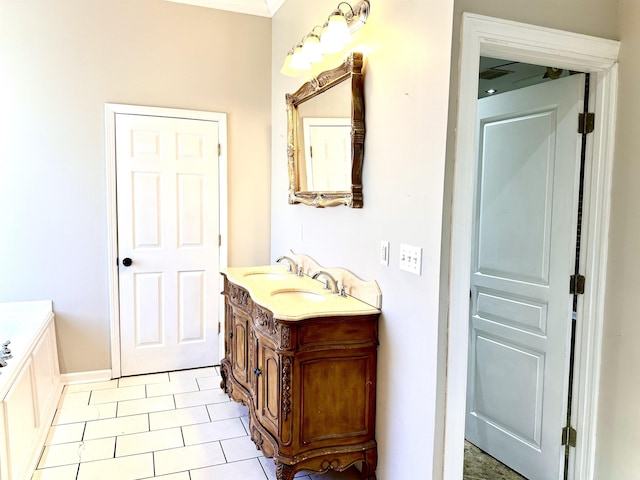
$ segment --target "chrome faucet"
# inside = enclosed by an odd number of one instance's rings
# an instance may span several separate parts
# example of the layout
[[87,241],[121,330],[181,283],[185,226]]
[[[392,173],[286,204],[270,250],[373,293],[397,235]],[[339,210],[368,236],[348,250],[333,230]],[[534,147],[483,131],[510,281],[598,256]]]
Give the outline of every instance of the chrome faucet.
[[288,272],[296,274],[298,276],[303,276],[302,267],[297,265],[295,261],[289,257],[285,256],[281,256],[276,259],[276,263],[280,263],[283,260],[287,261],[288,265]]
[[344,293],[344,288],[338,288],[338,284],[335,278],[329,273],[325,271],[319,271],[314,273],[312,277],[313,279],[317,279],[322,276],[325,277],[325,289],[330,290],[337,294],[341,296],[346,296],[345,291]]

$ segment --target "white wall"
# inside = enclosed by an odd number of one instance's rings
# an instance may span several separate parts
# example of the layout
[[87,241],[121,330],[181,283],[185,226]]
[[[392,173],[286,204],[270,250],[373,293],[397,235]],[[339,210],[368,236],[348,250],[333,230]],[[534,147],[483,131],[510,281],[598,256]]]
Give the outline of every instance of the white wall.
[[0,301],[53,299],[62,373],[109,369],[110,365],[107,254],[106,175],[104,140],[104,103],[109,102],[228,112],[230,235],[230,263],[237,265],[268,262],[269,242],[270,49],[271,19],[205,9],[157,0],[23,0],[0,0]]
[[[379,447],[378,479],[387,480],[431,477],[435,422],[435,394],[442,208],[452,16],[453,0],[372,0],[370,20],[356,35],[355,44],[365,44],[370,50],[365,59],[366,140],[363,178],[364,190],[364,208],[360,210],[343,207],[320,209],[287,203],[286,119],[284,95],[297,89],[305,79],[291,79],[278,73],[287,50],[315,25],[323,22],[337,3],[333,0],[288,0],[273,18],[273,85],[272,236],[271,260],[290,249],[311,255],[322,265],[346,267],[363,278],[378,280],[383,294],[383,312],[380,323],[376,435]],[[398,270],[400,242],[423,247],[422,275],[418,276]],[[389,240],[391,247],[391,262],[387,268],[378,264],[380,240]]]
[[612,206],[607,289],[598,428],[598,439],[596,465],[596,478],[605,480],[612,479],[640,479],[640,415],[638,411],[638,399],[640,395],[640,384],[637,373],[640,368],[640,350],[637,343],[640,338],[640,324],[638,317],[637,293],[640,286],[638,272],[640,268],[640,223],[638,219],[638,207],[640,203],[640,163],[637,158],[640,147],[640,137],[634,124],[640,104],[640,92],[638,80],[640,76],[640,29],[640,3],[635,0],[619,0],[619,26],[621,45],[619,77],[619,97],[615,159],[612,192]]

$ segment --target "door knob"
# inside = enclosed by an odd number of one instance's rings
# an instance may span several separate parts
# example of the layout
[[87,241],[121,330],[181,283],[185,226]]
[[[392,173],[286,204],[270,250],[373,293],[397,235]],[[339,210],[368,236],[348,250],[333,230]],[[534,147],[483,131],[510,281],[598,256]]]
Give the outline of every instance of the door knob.
[[127,257],[122,260],[122,264],[126,267],[128,267],[132,265],[132,259]]

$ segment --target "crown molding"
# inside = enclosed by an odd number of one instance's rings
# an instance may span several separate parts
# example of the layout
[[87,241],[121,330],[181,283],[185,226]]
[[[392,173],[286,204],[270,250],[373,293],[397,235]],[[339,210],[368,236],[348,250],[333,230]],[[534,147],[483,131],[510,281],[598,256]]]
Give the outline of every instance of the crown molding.
[[175,3],[179,3],[215,9],[230,11],[238,13],[268,17],[272,17],[286,0],[164,0]]

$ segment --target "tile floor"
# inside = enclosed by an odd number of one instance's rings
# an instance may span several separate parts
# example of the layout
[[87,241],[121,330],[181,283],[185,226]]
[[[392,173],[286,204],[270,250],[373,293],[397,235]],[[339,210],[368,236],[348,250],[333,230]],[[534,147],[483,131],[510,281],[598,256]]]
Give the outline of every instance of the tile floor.
[[[65,387],[32,480],[128,480],[156,478],[166,480],[276,480],[273,460],[264,457],[255,447],[248,434],[248,410],[243,406],[231,401],[219,388],[220,376],[216,367],[127,377],[105,382],[70,385]],[[314,480],[356,480],[358,476],[355,468],[342,473],[330,472],[324,475],[298,473],[295,479]]]

